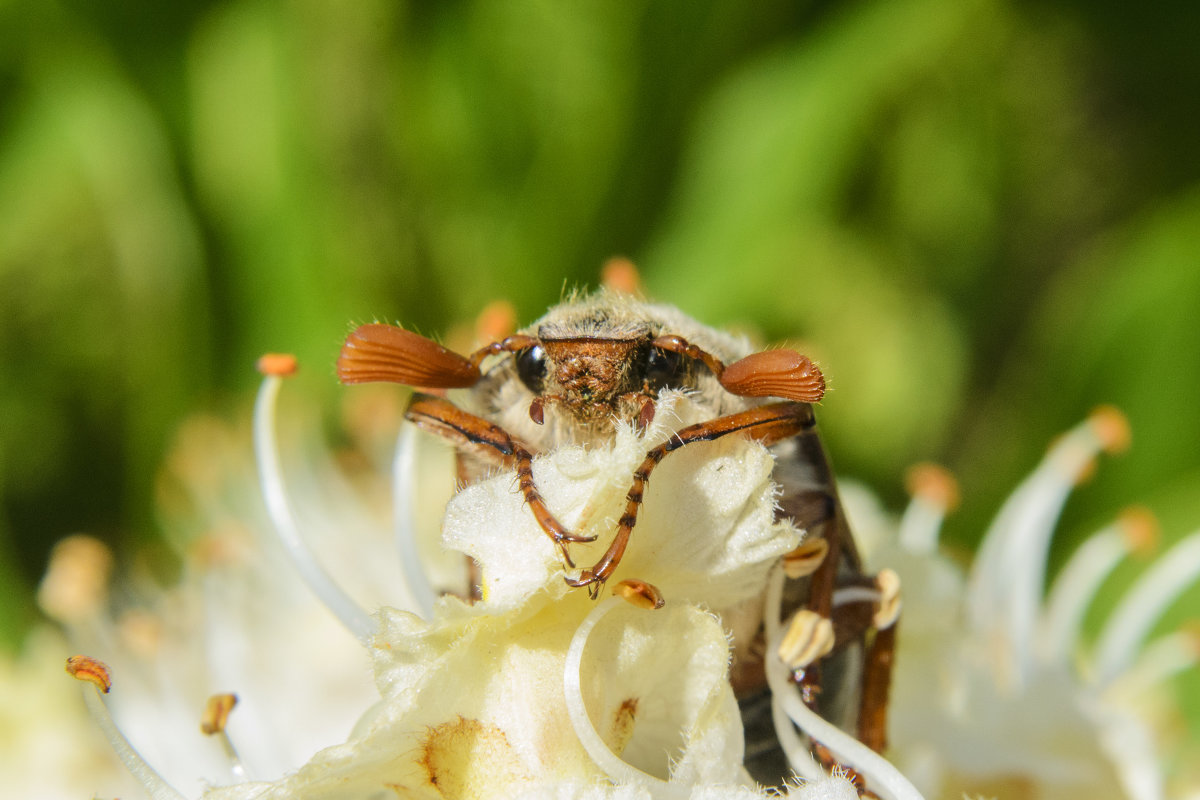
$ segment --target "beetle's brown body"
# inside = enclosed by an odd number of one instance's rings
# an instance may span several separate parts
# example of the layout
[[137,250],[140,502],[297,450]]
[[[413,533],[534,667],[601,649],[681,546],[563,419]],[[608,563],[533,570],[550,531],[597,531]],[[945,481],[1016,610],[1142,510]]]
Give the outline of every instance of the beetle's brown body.
[[[644,463],[632,474],[626,509],[610,547],[598,563],[566,580],[595,594],[617,568],[634,528],[651,471],[670,452],[693,442],[740,434],[771,447],[776,456],[775,480],[783,487],[778,509],[812,537],[824,537],[835,557],[823,559],[810,576],[790,583],[789,604],[830,620],[834,587],[862,581],[860,563],[844,520],[831,471],[816,430],[812,404],[825,392],[822,374],[807,358],[788,350],[755,352],[747,340],[703,326],[671,306],[647,303],[627,294],[605,291],[586,297],[570,297],[528,328],[463,357],[415,335],[385,325],[362,326],[350,336],[339,361],[339,376],[347,383],[384,379],[427,388],[470,388],[459,407],[437,397],[416,394],[407,414],[410,420],[457,443],[463,456],[463,475],[469,479],[499,464],[514,467],[530,510],[572,568],[569,544],[592,539],[574,535],[552,517],[539,495],[531,469],[532,455],[566,445],[610,440],[616,423],[649,424],[662,391],[686,391],[697,421],[680,427],[668,442],[648,450]],[[762,670],[761,606],[727,621],[735,634],[734,683],[743,701],[747,733],[747,766],[759,781],[776,785],[791,773],[775,750]],[[859,681],[867,622],[845,614],[833,620],[837,646],[832,653],[801,670],[812,703],[844,727],[854,728],[860,697]],[[882,746],[881,721],[859,735]],[[820,669],[835,664],[829,672],[822,695]]]

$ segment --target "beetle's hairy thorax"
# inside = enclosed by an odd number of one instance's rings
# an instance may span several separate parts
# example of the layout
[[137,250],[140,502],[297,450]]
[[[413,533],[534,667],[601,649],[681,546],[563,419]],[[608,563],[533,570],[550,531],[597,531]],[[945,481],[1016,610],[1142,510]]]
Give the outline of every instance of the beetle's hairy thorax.
[[[638,418],[645,395],[656,399],[658,392],[643,393],[647,387],[633,366],[643,361],[655,337],[668,333],[681,336],[729,363],[752,352],[748,341],[701,325],[674,307],[643,302],[627,295],[602,292],[585,297],[570,297],[520,333],[537,338],[546,351],[547,371],[540,395],[545,399],[543,425],[532,422],[528,411],[536,396],[518,379],[513,356],[502,357],[470,392],[467,404],[476,413],[503,426],[528,446],[540,451],[567,444],[593,444],[611,441],[615,424],[629,424]],[[699,418],[710,419],[746,408],[759,402],[729,394],[703,364],[688,362],[677,387],[687,394]]]

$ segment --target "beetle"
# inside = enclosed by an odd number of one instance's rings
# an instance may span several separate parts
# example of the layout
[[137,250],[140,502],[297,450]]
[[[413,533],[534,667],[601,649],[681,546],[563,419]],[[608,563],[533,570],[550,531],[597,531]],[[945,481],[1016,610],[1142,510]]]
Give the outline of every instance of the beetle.
[[[811,359],[790,349],[754,350],[746,340],[702,325],[672,306],[647,302],[629,293],[605,289],[590,295],[572,294],[527,328],[488,344],[465,356],[412,332],[379,322],[359,326],[347,337],[336,367],[342,383],[394,382],[429,391],[414,393],[405,415],[410,421],[453,442],[460,451],[460,477],[469,480],[498,465],[515,470],[523,497],[538,524],[558,548],[566,568],[575,569],[569,546],[597,538],[571,533],[548,509],[533,479],[532,457],[563,445],[603,442],[613,437],[614,420],[645,428],[654,418],[657,400],[667,390],[685,390],[702,420],[679,428],[663,443],[650,449],[631,476],[625,507],[610,545],[596,563],[566,577],[568,584],[586,589],[594,599],[618,566],[634,530],[651,472],[674,449],[731,435],[747,437],[771,448],[777,461],[772,478],[782,487],[778,511],[808,533],[793,559],[787,605],[810,621],[810,631],[792,665],[807,702],[879,751],[882,747],[891,641],[890,634],[869,637],[870,618],[851,604],[835,609],[835,589],[870,585],[846,522],[830,464],[817,431],[813,406],[826,393],[824,375]],[[769,700],[762,672],[762,626],[749,641],[735,642],[733,678],[747,732],[748,769],[759,782],[779,785],[790,773],[780,753],[757,742],[774,743]],[[822,692],[821,669],[855,674],[845,690]],[[468,388],[462,407],[433,392]]]

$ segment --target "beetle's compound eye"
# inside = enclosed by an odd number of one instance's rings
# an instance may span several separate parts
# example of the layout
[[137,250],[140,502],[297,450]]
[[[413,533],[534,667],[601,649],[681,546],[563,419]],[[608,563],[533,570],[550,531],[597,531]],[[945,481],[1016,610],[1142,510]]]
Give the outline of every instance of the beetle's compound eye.
[[657,392],[666,387],[678,385],[684,369],[683,356],[679,353],[658,348],[651,348],[647,357],[645,376],[647,386],[650,391]]
[[524,385],[532,392],[538,395],[542,393],[544,380],[547,370],[545,353],[541,345],[534,345],[518,352],[516,356],[516,365],[518,376]]

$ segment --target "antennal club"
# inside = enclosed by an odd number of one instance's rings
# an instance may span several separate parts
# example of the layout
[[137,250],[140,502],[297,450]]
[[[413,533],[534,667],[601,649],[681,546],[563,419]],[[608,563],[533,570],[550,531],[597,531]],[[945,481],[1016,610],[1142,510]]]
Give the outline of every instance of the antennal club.
[[809,358],[791,350],[769,350],[750,355],[727,366],[718,377],[722,386],[733,394],[751,397],[777,397],[795,401],[812,403],[821,400],[825,391],[825,381],[819,369]]
[[467,358],[421,336],[391,325],[373,323],[360,326],[347,337],[337,363],[337,373],[341,382],[348,384],[370,382],[393,382],[421,388],[466,388],[474,385],[482,377],[479,367]]

